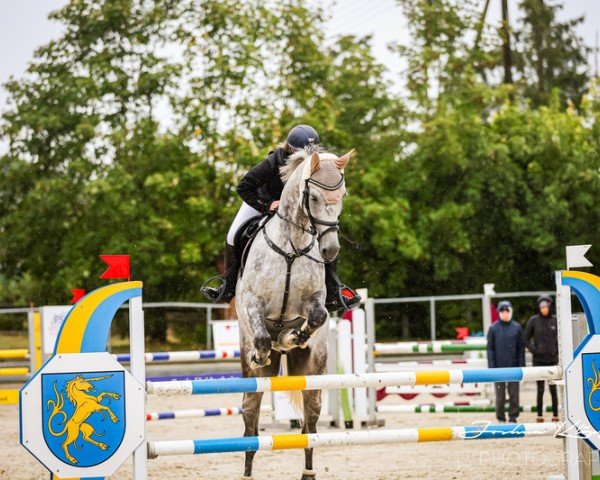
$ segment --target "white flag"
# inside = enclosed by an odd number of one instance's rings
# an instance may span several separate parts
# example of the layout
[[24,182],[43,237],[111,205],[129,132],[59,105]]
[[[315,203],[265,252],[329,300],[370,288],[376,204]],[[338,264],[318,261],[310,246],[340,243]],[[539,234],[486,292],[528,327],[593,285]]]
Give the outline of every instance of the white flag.
[[583,245],[567,246],[566,249],[567,269],[574,268],[585,267],[589,267],[593,266],[591,262],[585,258],[585,255],[592,245],[590,244],[588,245]]

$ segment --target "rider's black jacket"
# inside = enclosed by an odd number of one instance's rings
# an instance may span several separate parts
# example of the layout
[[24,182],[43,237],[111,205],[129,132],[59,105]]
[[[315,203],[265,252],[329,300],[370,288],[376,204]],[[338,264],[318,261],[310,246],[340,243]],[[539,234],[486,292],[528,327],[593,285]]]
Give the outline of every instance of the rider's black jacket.
[[557,320],[554,315],[544,317],[540,314],[531,317],[528,321],[525,332],[525,339],[528,349],[532,352],[534,362],[544,362],[549,363],[553,361],[555,365],[558,361],[558,339]]
[[257,210],[262,213],[267,213],[272,202],[280,199],[283,187],[279,172],[279,167],[283,165],[288,155],[284,148],[277,148],[268,155],[265,160],[248,171],[239,184],[237,188],[237,192],[246,203]]

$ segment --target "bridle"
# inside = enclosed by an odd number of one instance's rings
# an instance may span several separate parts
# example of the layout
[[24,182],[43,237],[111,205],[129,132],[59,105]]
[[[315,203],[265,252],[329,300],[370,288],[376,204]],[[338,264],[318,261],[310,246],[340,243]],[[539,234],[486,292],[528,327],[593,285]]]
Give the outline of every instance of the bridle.
[[[310,224],[311,230],[313,235],[317,235],[319,242],[324,235],[330,232],[339,232],[339,217],[334,221],[327,221],[318,219],[313,216],[310,207],[310,189],[309,184],[313,184],[322,189],[328,191],[334,191],[340,188],[343,184],[345,179],[343,174],[341,174],[341,179],[336,185],[332,186],[326,185],[311,178],[305,179],[305,187],[303,193],[303,205],[306,211]],[[321,225],[329,227],[319,234],[315,225]]]
[[[294,261],[298,258],[304,256],[317,263],[322,264],[329,263],[312,256],[309,253],[313,248],[316,241],[320,241],[325,234],[339,231],[339,217],[334,221],[327,221],[314,217],[310,208],[310,184],[314,184],[318,188],[328,191],[334,191],[340,188],[344,182],[344,175],[341,173],[341,179],[336,185],[330,186],[317,181],[311,178],[306,179],[303,192],[302,205],[309,220],[309,229],[295,222],[288,217],[283,215],[277,210],[276,214],[281,220],[294,226],[311,235],[311,241],[306,247],[299,249],[293,244],[290,233],[288,231],[288,242],[292,248],[293,252],[286,252],[283,250],[270,239],[267,233],[266,225],[262,228],[264,237],[267,244],[277,253],[283,256],[286,261],[287,267],[283,302],[279,317],[275,323],[275,327],[279,328],[283,327],[282,319],[286,310],[289,296],[289,292],[291,280],[291,268]],[[317,224],[328,227],[322,233],[318,233]]]

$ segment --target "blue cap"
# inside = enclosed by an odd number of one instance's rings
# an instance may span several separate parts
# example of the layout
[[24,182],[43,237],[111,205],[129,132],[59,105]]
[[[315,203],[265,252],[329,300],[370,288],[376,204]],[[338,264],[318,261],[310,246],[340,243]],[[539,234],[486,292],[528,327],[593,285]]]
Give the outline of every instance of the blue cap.
[[498,302],[497,310],[500,311],[504,309],[508,309],[512,310],[512,305],[510,301],[505,300]]
[[296,125],[289,133],[286,141],[293,149],[301,149],[306,147],[310,145],[320,145],[320,139],[318,134],[315,129],[308,125]]

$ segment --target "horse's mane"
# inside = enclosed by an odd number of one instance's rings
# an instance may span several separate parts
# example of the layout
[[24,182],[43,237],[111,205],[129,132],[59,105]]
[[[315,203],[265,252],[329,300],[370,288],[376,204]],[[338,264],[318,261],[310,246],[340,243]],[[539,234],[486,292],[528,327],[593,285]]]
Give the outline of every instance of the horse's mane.
[[312,146],[299,150],[288,157],[285,164],[281,166],[279,170],[282,181],[284,184],[288,181],[299,166],[316,151],[320,155],[322,160],[332,160],[338,157],[330,153],[318,146]]

